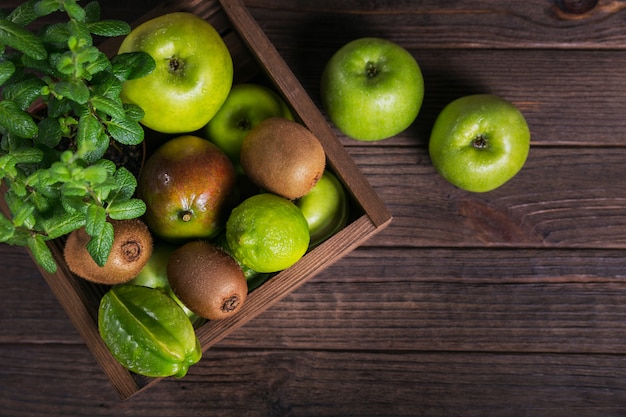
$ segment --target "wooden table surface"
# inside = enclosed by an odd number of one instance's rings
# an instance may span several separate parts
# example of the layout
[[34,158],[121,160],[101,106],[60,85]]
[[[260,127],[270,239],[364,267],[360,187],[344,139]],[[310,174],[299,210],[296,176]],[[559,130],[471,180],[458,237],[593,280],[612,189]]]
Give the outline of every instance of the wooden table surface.
[[[379,1],[339,0],[246,0],[249,9],[317,104],[322,67],[333,52],[348,41],[361,36],[381,36],[405,46],[421,64],[426,84],[425,102],[416,122],[404,133],[379,143],[363,143],[339,137],[395,218],[384,231],[206,352],[203,360],[182,380],[168,379],[122,403],[24,249],[0,245],[0,415],[5,416],[465,416],[626,416],[626,33],[626,2],[602,0],[591,11],[581,14],[564,13],[560,7],[586,1],[553,0]],[[426,151],[429,133],[437,113],[452,99],[471,93],[494,93],[513,101],[526,115],[532,134],[531,153],[523,170],[505,186],[484,195],[454,189],[434,171]],[[156,5],[158,0],[105,0],[103,15],[132,21]],[[13,7],[19,0],[2,0],[3,7]]]

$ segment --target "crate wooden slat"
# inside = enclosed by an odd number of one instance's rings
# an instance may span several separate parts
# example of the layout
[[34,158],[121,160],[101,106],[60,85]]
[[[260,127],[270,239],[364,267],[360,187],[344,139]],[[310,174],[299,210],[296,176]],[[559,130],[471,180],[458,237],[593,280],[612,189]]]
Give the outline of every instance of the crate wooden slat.
[[[170,12],[179,11],[192,12],[207,20],[220,32],[228,46],[234,61],[236,82],[243,82],[261,76],[267,79],[291,106],[298,120],[317,136],[325,149],[328,165],[343,183],[351,196],[352,214],[350,223],[341,231],[308,253],[294,266],[277,274],[250,294],[243,308],[236,315],[224,320],[207,322],[196,330],[204,351],[273,305],[319,272],[332,264],[388,225],[391,220],[391,215],[332,131],[327,122],[279,54],[240,0],[179,0],[164,2],[137,21],[135,25],[154,17]],[[100,298],[107,287],[92,284],[74,276],[63,262],[63,239],[47,243],[59,265],[56,273],[50,274],[40,268],[41,273],[121,398],[125,399],[146,389],[158,382],[161,378],[148,378],[131,373],[120,365],[111,355],[99,335],[97,324],[97,311]],[[110,55],[115,53],[121,39],[105,41],[101,49]],[[0,198],[0,210],[8,215],[8,206]],[[3,196],[6,189],[1,189]]]

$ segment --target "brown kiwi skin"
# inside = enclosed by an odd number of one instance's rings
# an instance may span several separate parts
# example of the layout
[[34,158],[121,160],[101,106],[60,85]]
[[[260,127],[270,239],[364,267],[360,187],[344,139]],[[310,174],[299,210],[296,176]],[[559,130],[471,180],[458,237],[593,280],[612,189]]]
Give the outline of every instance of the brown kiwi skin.
[[120,284],[130,281],[138,274],[148,261],[152,253],[153,247],[153,242],[151,234],[144,222],[139,219],[129,220],[109,220],[114,229],[114,241],[107,262],[101,267],[94,261],[87,249],[87,244],[91,238],[83,228],[73,231],[68,237],[64,249],[64,257],[68,266],[73,273],[89,281],[101,284],[113,285]]
[[247,133],[242,143],[240,158],[242,167],[246,175],[256,184],[262,188],[291,200],[301,197],[310,191],[317,182],[324,172],[326,160],[324,149],[315,135],[301,124],[281,117],[272,117],[264,120]]
[[241,268],[231,256],[220,248],[210,242],[198,240],[186,243],[175,250],[170,257],[167,266],[167,274],[170,286],[177,297],[181,300],[183,304],[200,317],[211,320],[220,320],[231,316],[240,310],[246,300],[248,289],[246,278]]

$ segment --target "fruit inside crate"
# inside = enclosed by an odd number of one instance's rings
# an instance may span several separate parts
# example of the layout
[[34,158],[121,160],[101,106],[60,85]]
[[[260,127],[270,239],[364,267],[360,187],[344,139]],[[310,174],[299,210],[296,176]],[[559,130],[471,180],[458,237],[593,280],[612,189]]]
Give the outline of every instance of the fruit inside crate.
[[[204,351],[267,309],[313,276],[344,256],[387,225],[391,220],[391,216],[340,142],[320,112],[241,1],[235,0],[186,1],[180,0],[165,2],[142,17],[134,26],[165,13],[183,11],[194,13],[211,23],[222,36],[233,58],[235,79],[233,83],[252,82],[267,85],[280,94],[292,109],[296,120],[312,131],[320,141],[326,154],[327,166],[343,184],[350,198],[350,217],[346,227],[310,251],[292,267],[275,274],[249,295],[243,308],[235,315],[223,320],[202,322],[195,330]],[[99,335],[97,321],[99,301],[109,287],[88,282],[73,275],[63,261],[64,238],[47,242],[60,268],[53,274],[40,270],[55,295],[122,399],[127,398],[151,386],[159,380],[134,374],[123,367],[113,358]],[[146,143],[148,155],[166,137],[152,132],[146,132]],[[111,57],[115,53],[122,39],[111,39],[100,45],[101,49]],[[6,204],[0,200],[0,209],[7,214]]]

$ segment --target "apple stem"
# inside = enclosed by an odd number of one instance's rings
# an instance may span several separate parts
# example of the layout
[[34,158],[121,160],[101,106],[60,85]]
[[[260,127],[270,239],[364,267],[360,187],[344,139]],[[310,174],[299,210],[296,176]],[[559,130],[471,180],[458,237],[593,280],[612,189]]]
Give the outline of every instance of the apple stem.
[[378,74],[378,69],[375,63],[371,62],[368,62],[366,65],[366,74],[368,78],[372,78],[377,76]]
[[237,124],[238,128],[242,130],[250,130],[252,126],[249,120],[247,119],[241,119]]
[[177,58],[173,57],[171,59],[170,57],[169,64],[170,70],[173,72],[177,72],[181,66],[181,64],[179,60]]
[[181,220],[185,222],[189,222],[192,218],[192,213],[189,211],[183,211],[181,214]]
[[475,138],[474,138],[472,142],[472,146],[477,149],[485,149],[487,146],[487,140],[481,135],[480,135]]

